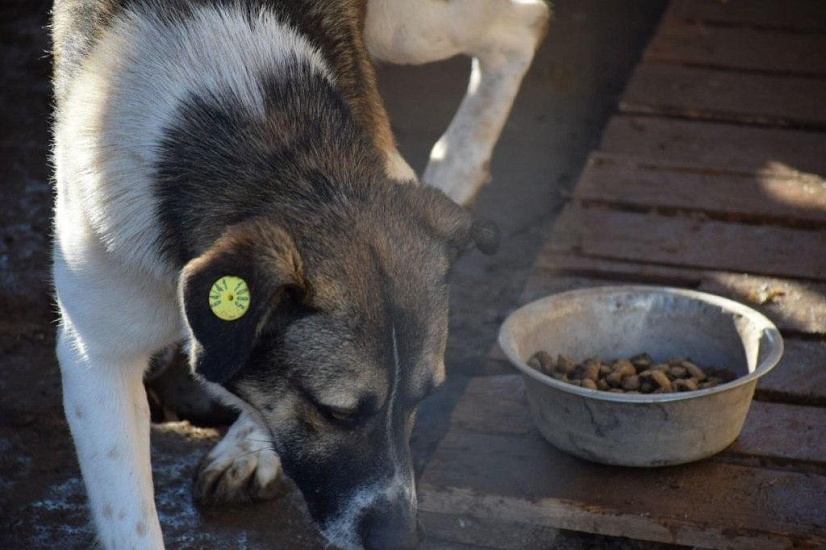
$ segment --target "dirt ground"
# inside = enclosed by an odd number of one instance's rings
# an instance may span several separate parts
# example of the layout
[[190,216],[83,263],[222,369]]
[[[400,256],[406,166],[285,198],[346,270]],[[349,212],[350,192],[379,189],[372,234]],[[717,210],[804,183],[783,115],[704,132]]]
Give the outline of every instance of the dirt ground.
[[[62,410],[59,372],[54,356],[54,315],[50,297],[48,267],[51,198],[48,146],[50,103],[47,21],[50,3],[39,0],[5,0],[0,7],[0,300],[0,548],[87,548],[95,544],[84,502],[84,491]],[[536,254],[580,171],[588,152],[597,146],[601,131],[666,2],[662,0],[558,0],[552,28],[525,83],[492,164],[493,182],[481,193],[475,206],[476,213],[500,224],[504,245],[495,257],[473,253],[459,261],[453,285],[447,385],[423,404],[412,443],[418,473],[423,470],[446,429],[450,412],[471,377],[508,372],[509,366],[486,358],[501,320],[515,307]],[[169,421],[153,426],[154,473],[159,512],[169,548],[315,548],[324,546],[307,520],[299,494],[286,483],[282,496],[269,503],[246,507],[202,509],[192,505],[190,480],[201,457],[220,435],[216,429]],[[458,59],[426,67],[382,67],[379,79],[402,150],[416,169],[423,169],[429,148],[447,124],[466,87],[469,60]],[[653,548],[659,545],[547,529],[542,536],[514,534],[514,548]],[[459,548],[446,542],[425,537],[423,548]]]

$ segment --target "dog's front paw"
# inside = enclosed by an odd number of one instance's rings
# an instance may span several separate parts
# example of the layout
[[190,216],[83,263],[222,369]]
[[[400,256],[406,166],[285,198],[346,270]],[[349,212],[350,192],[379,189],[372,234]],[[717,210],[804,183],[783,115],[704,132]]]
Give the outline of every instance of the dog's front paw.
[[243,416],[235,422],[222,440],[208,453],[199,466],[194,485],[193,496],[196,502],[206,505],[237,504],[272,499],[277,495],[281,486],[281,466],[279,457],[273,450],[268,436],[249,419]]

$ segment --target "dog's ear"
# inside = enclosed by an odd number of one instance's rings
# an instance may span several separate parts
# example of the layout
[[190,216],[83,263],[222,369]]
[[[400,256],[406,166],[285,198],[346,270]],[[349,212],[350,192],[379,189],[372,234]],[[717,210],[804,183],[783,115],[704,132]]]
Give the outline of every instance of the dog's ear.
[[493,255],[498,251],[500,244],[500,231],[498,226],[493,222],[489,220],[477,218],[472,218],[471,225],[471,239],[475,246],[482,252],[487,255]]
[[428,224],[447,240],[452,256],[457,257],[473,246],[488,256],[497,252],[500,242],[500,232],[498,226],[492,221],[476,218],[472,215],[468,209],[455,203],[442,192],[430,187],[424,186],[419,189],[427,194],[429,203],[423,210]]
[[285,291],[304,291],[304,283],[301,261],[293,240],[287,232],[270,224],[253,220],[233,226],[204,253],[187,264],[182,273],[180,281],[181,301],[191,334],[190,358],[194,371],[210,382],[226,383],[249,357],[258,335]]

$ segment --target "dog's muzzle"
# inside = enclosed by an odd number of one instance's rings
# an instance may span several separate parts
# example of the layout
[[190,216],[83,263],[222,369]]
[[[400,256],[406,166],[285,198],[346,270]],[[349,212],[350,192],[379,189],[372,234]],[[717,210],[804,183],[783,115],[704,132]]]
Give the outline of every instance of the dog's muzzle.
[[417,548],[418,542],[417,526],[414,509],[403,498],[393,502],[384,498],[377,502],[363,515],[359,525],[359,532],[366,550],[390,549],[399,550],[411,550]]

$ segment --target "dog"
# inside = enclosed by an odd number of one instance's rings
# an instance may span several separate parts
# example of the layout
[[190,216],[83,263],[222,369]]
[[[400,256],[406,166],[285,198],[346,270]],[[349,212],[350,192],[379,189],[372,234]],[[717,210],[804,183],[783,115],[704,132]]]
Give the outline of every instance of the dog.
[[[549,21],[549,6],[539,0],[56,0],[53,12],[55,114],[53,158],[56,184],[53,273],[60,320],[57,345],[67,418],[75,444],[99,541],[106,548],[163,548],[163,539],[153,497],[147,400],[142,380],[152,355],[183,340],[193,372],[215,395],[241,412],[238,420],[205,459],[194,488],[196,499],[213,503],[269,499],[282,468],[302,492],[313,520],[330,543],[343,548],[412,548],[417,545],[415,484],[409,445],[417,404],[445,378],[449,272],[456,257],[472,246],[491,254],[498,240],[494,226],[472,218],[466,207],[487,179],[487,165],[514,98]],[[416,64],[458,55],[473,56],[469,89],[447,131],[435,145],[421,182],[398,151],[376,85],[373,61]]]

